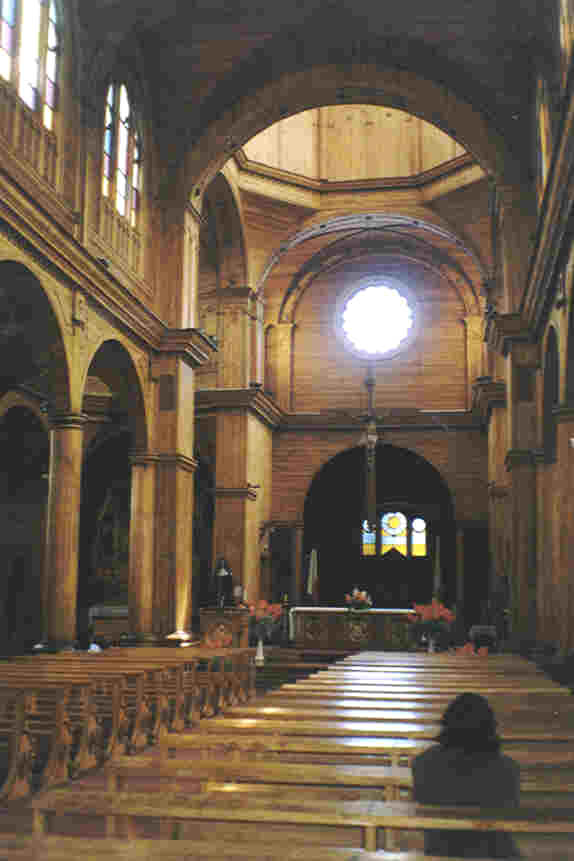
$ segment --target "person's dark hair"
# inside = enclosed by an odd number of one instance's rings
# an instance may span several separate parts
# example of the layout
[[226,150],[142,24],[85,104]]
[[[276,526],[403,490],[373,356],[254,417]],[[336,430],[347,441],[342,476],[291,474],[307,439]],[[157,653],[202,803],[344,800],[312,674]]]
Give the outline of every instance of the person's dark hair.
[[442,728],[436,740],[445,747],[452,747],[461,748],[468,752],[486,752],[497,753],[500,748],[500,740],[497,734],[496,718],[487,700],[478,694],[470,693],[463,693],[457,697],[448,705],[441,719]]

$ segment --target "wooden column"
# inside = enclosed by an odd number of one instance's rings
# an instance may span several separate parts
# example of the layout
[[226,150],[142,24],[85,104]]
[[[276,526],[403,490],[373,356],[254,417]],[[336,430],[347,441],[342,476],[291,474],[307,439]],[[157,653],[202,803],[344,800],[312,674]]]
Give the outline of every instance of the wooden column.
[[[250,507],[257,498],[257,491],[250,486],[226,487],[218,485],[215,490],[214,558],[224,557],[231,568],[233,585],[241,585],[246,589],[249,602],[259,598],[259,564],[248,564],[249,549],[247,545],[249,531],[248,524],[250,520]],[[257,553],[259,546],[258,541],[255,546]]]
[[155,477],[153,633],[161,638],[177,631],[188,631],[191,617],[191,599],[193,512],[194,504],[193,473],[197,465],[194,458],[195,368],[207,359],[212,350],[210,343],[202,334],[193,329],[181,330],[176,329],[165,332],[159,353],[154,357],[151,366],[152,379],[158,388],[155,415]]
[[217,388],[248,388],[250,381],[251,370],[252,330],[254,323],[252,319],[255,295],[249,287],[225,287],[217,290],[218,309],[217,314],[217,339],[219,355],[218,359]]
[[517,308],[528,280],[528,268],[536,229],[537,207],[534,192],[523,186],[499,186],[497,190],[500,197],[500,222],[501,252],[504,294],[504,306],[498,310],[511,313]]
[[293,575],[292,579],[293,583],[292,592],[290,596],[290,602],[299,605],[302,601],[304,588],[303,575],[304,577],[303,564],[303,523],[299,522],[293,526],[292,537],[292,553]]
[[464,317],[466,336],[467,376],[467,408],[470,408],[472,401],[473,386],[477,379],[481,379],[484,372],[484,349],[483,334],[484,324],[483,317],[478,314],[469,314]]
[[457,612],[464,616],[464,530],[460,527],[456,527],[456,542],[456,600]]
[[511,498],[510,507],[512,524],[511,539],[511,567],[513,582],[514,605],[512,609],[512,624],[514,634],[525,639],[536,639],[537,508],[536,497],[537,434],[535,377],[539,367],[539,346],[519,340],[512,340],[509,347],[509,393],[508,402],[510,447],[505,459],[506,470],[510,475]]
[[506,465],[510,475],[511,483],[512,551],[511,568],[513,583],[512,629],[515,634],[522,638],[532,640],[536,638],[536,538],[537,534],[536,499],[536,453],[532,451],[515,449],[509,451],[506,458]]
[[143,640],[153,637],[154,559],[156,458],[146,453],[133,453],[131,457],[131,501],[129,563],[129,593],[128,598],[130,633]]
[[272,358],[274,366],[274,376],[276,388],[275,399],[281,409],[288,412],[293,410],[293,383],[292,376],[293,354],[293,340],[295,325],[289,322],[275,325],[274,344],[274,354]]
[[72,643],[76,637],[76,619],[79,537],[79,520],[81,496],[81,479],[83,455],[83,434],[86,417],[82,414],[67,414],[54,416],[51,423],[50,439],[51,449],[46,540],[45,595],[45,637],[49,642],[64,645]]
[[170,453],[164,452],[159,455],[156,469],[155,558],[153,627],[155,635],[164,636],[176,632],[189,632],[191,617],[191,597],[193,518],[194,496],[193,473],[197,465],[195,460],[178,452]]

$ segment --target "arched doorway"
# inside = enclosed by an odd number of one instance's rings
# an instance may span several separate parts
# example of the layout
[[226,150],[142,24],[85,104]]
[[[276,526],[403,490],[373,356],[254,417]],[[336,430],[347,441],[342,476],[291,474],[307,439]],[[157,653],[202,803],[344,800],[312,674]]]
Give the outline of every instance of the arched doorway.
[[81,634],[87,629],[89,609],[95,606],[115,606],[128,608],[130,500],[131,482],[129,455],[132,437],[129,431],[118,429],[115,434],[97,439],[86,457],[82,478],[82,490],[78,592],[78,630]]
[[91,361],[85,383],[83,401],[83,411],[89,419],[85,436],[85,454],[83,467],[80,518],[80,541],[77,604],[77,625],[80,636],[86,633],[91,615],[97,606],[101,620],[96,633],[108,634],[113,638],[130,630],[128,609],[130,596],[130,539],[132,471],[130,456],[131,451],[145,452],[147,448],[147,429],[143,398],[139,381],[131,356],[123,345],[113,339],[101,345]]
[[432,597],[436,573],[434,569],[436,538],[440,535],[440,594],[447,602],[453,598],[455,554],[452,498],[448,488],[438,471],[426,460],[412,451],[387,444],[377,445],[376,466],[376,496],[379,533],[385,514],[402,513],[409,531],[416,520],[424,520],[426,527],[426,552],[420,555],[413,551],[413,535],[405,536],[405,549],[386,544],[381,533],[375,539],[375,552],[366,554],[363,550],[364,536],[362,527],[365,515],[365,450],[359,447],[342,452],[327,463],[313,479],[304,507],[304,547],[307,554],[314,547],[318,549],[319,567],[319,597],[321,603],[341,605],[345,595],[354,585],[367,589],[378,607],[408,607],[415,601],[426,601]]
[[3,575],[0,579],[0,625],[5,651],[22,651],[42,639],[42,580],[46,505],[48,489],[49,449],[49,436],[43,423],[33,411],[23,406],[13,406],[0,418],[0,474],[1,542],[3,550]]

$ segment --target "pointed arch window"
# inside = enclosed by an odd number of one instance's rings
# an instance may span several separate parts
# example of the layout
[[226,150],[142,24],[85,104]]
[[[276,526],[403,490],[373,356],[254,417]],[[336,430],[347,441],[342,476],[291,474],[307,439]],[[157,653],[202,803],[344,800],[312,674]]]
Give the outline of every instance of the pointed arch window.
[[422,517],[407,515],[399,511],[387,511],[379,514],[377,531],[370,530],[367,520],[363,521],[361,550],[364,557],[383,557],[392,550],[405,557],[426,557],[428,552],[428,543],[427,523]]
[[114,83],[109,86],[106,99],[103,151],[102,184],[102,193],[113,205],[118,214],[126,219],[133,229],[137,226],[140,207],[141,179],[141,142],[136,127],[134,114],[126,86]]
[[60,24],[56,0],[0,0],[0,77],[13,86],[28,108],[41,116],[44,127],[49,130],[53,130],[58,100],[58,80],[60,44],[59,28]]

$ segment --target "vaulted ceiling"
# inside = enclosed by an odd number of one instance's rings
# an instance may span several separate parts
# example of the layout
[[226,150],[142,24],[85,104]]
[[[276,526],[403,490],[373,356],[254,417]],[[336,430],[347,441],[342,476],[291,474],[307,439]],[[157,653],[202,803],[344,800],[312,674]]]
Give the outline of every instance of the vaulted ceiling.
[[555,3],[548,0],[404,0],[400,3],[377,0],[309,0],[279,3],[264,0],[107,0],[77,0],[87,81],[124,42],[135,42],[143,60],[144,75],[152,99],[156,128],[181,146],[197,137],[201,129],[254,89],[286,71],[357,56],[388,67],[407,68],[436,83],[445,85],[486,115],[520,157],[530,158],[521,145],[528,138],[534,69],[542,63],[549,65],[556,41]]

